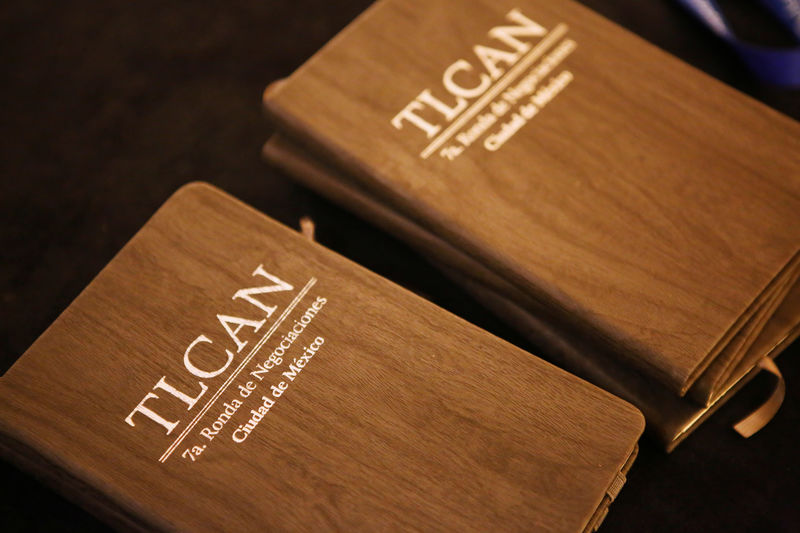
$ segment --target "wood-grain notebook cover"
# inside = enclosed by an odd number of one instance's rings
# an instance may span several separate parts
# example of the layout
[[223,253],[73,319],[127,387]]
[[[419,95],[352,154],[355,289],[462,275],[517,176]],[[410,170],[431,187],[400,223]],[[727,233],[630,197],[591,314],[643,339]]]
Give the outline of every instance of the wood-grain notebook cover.
[[336,530],[495,530],[578,531],[593,529],[603,517],[633,459],[644,419],[633,406],[475,327],[308,240],[208,185],[188,185],[174,195],[0,380],[0,441],[2,452],[115,525],[126,528],[193,531]]
[[[800,284],[796,281],[787,291],[786,297],[756,336],[742,360],[734,369],[727,389],[710,405],[701,405],[687,398],[679,398],[662,385],[622,363],[615,355],[573,331],[564,329],[561,324],[546,319],[546,310],[531,311],[520,306],[501,292],[493,289],[483,280],[492,280],[493,274],[443,241],[369,197],[347,180],[280,135],[274,135],[265,146],[265,156],[307,186],[325,195],[405,240],[486,305],[545,351],[549,359],[566,369],[631,402],[646,416],[648,432],[670,452],[757,373],[757,361],[765,357],[776,358],[800,333]],[[494,286],[501,286],[504,280],[494,279]]]
[[289,142],[339,172],[340,181],[421,229],[461,258],[462,272],[526,311],[566,331],[574,331],[610,354],[629,370],[648,377],[675,397],[686,397],[703,408],[715,405],[763,354],[750,350],[795,281],[800,263],[800,128],[797,123],[713,80],[574,2],[517,1],[380,0],[285,81],[265,94],[265,108]]

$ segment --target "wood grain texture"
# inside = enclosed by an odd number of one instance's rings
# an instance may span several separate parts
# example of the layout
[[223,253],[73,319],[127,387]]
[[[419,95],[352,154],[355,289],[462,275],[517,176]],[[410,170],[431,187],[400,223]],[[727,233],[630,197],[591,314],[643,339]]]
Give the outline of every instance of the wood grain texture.
[[[683,396],[714,359],[745,326],[769,286],[800,249],[800,128],[796,123],[700,73],[573,2],[456,1],[388,0],[376,4],[265,99],[267,110],[283,130],[338,168],[345,169],[371,196],[470,256],[551,311],[556,320],[589,333],[640,371],[648,374]],[[487,31],[506,22],[506,13],[516,7],[550,31],[566,23],[566,38],[578,44],[559,68],[573,73],[574,81],[495,153],[474,144],[451,162],[438,155],[419,157],[430,140],[419,130],[393,128],[390,120],[425,88],[441,92],[442,72],[457,59],[470,56],[474,44],[490,44]]]
[[264,157],[306,186],[333,200],[407,242],[468,290],[483,304],[516,328],[544,351],[550,361],[631,402],[641,410],[647,419],[647,432],[670,452],[695,430],[757,373],[756,365],[762,357],[777,357],[800,332],[800,286],[797,282],[797,272],[779,291],[786,298],[775,298],[772,312],[755,331],[738,363],[732,366],[718,386],[712,399],[699,405],[688,398],[680,398],[661,384],[629,367],[617,358],[581,335],[547,319],[547,310],[535,307],[531,301],[525,308],[506,295],[512,290],[504,280],[497,278],[482,265],[465,256],[458,250],[372,198],[344,176],[311,157],[303,149],[281,135],[274,135],[264,147]]
[[[611,482],[629,460],[644,424],[641,416],[631,405],[486,333],[288,230],[211,187],[191,184],[174,195],[0,381],[0,429],[5,453],[61,482],[62,488],[89,487],[75,496],[120,526],[186,530],[340,529],[519,530],[580,531],[593,520]],[[298,304],[252,362],[265,357],[316,297],[328,300],[287,353],[297,358],[314,337],[324,337],[325,343],[241,445],[231,441],[231,430],[244,422],[279,376],[271,373],[194,462],[182,456],[183,449],[202,442],[198,428],[209,425],[248,377],[252,364],[231,383],[174,454],[161,463],[158,458],[230,372],[201,380],[210,388],[194,409],[164,393],[153,404],[165,418],[181,420],[174,434],[166,435],[162,426],[139,414],[134,428],[125,423],[126,416],[163,375],[172,386],[193,396],[199,389],[198,380],[187,372],[182,359],[188,344],[203,332],[221,352],[203,352],[195,362],[205,366],[220,362],[222,348],[233,344],[215,316],[222,313],[249,315],[255,306],[230,296],[253,282],[250,273],[259,263],[294,289],[267,295],[278,310],[266,322],[272,322],[296,300]],[[247,326],[236,333],[253,347],[260,336]],[[301,288],[312,278],[318,280],[301,299]]]

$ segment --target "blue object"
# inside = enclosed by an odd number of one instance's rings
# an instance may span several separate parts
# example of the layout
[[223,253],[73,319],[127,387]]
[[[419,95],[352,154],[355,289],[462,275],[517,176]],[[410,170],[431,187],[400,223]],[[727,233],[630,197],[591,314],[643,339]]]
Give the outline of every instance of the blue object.
[[[770,84],[787,87],[800,87],[800,45],[789,47],[775,47],[758,45],[746,42],[737,37],[715,0],[676,0],[690,11],[713,32],[732,46],[751,71],[761,80]],[[762,4],[783,24],[789,29],[798,41],[800,41],[800,0],[761,0]]]

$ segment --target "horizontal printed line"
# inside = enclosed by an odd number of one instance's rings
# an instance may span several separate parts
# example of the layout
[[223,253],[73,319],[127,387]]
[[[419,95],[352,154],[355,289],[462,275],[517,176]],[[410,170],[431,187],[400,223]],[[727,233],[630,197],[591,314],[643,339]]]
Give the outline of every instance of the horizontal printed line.
[[195,417],[170,446],[166,450],[159,460],[159,462],[165,462],[191,431],[208,410],[214,405],[220,395],[224,393],[233,381],[262,347],[275,331],[283,322],[316,282],[316,278],[312,277],[275,322],[253,348],[247,356],[221,386]]

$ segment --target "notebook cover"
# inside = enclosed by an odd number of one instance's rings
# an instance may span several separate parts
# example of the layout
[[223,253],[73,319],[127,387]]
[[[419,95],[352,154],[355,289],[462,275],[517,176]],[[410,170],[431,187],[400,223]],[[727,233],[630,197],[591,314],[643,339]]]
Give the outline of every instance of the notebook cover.
[[503,280],[497,279],[481,265],[471,261],[457,250],[371,198],[342,176],[307,154],[302,149],[281,135],[274,135],[264,147],[264,157],[305,185],[378,225],[413,246],[448,275],[463,286],[485,305],[517,329],[536,345],[543,348],[549,360],[631,402],[641,409],[647,420],[647,430],[667,451],[671,451],[757,373],[756,363],[763,357],[776,357],[793,341],[800,329],[800,285],[795,274],[780,291],[786,294],[768,320],[764,321],[739,363],[734,367],[714,398],[704,406],[684,398],[678,398],[662,385],[626,367],[575,332],[561,329],[546,320],[546,310],[539,309],[537,314],[521,307],[503,295],[509,288]]
[[4,453],[115,525],[126,528],[194,531],[304,529],[376,530],[384,528],[462,530],[508,529],[578,531],[594,526],[630,465],[644,423],[640,413],[627,403],[496,338],[283,227],[223,193],[206,185],[188,185],[174,195],[0,380],[0,443]]
[[800,228],[795,219],[800,205],[800,132],[798,124],[686,65],[574,2],[523,1],[383,0],[376,3],[265,99],[266,110],[282,129],[320,157],[345,170],[376,199],[457,248],[550,310],[555,320],[591,335],[619,357],[682,396],[747,323],[773,280],[780,276],[800,248]]

